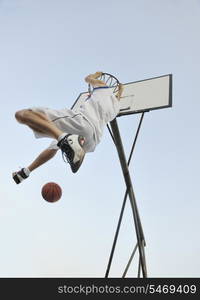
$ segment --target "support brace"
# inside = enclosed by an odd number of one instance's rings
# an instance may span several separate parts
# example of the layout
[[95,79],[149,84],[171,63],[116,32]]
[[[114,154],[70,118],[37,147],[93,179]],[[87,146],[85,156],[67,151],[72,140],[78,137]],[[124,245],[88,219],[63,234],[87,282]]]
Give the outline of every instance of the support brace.
[[[138,211],[135,197],[129,171],[128,166],[130,162],[130,158],[128,163],[127,163],[125,155],[121,138],[118,126],[117,121],[115,118],[110,124],[112,129],[112,136],[114,140],[115,146],[116,146],[120,162],[124,178],[127,189],[126,191],[125,198],[129,195],[129,197],[133,214],[133,216],[135,227],[137,239],[137,244],[139,251],[139,265],[141,265],[142,273],[143,277],[146,278],[147,274],[145,256],[144,250],[145,242],[144,236],[140,219]],[[123,275],[127,272],[128,268],[133,257],[133,254],[132,254],[124,274]],[[108,277],[109,270],[111,262],[111,260],[110,259],[105,278],[106,277]],[[114,249],[112,249],[112,252],[114,252]],[[135,248],[133,252],[133,253],[135,253]],[[138,131],[137,133],[136,137],[138,135]],[[119,232],[119,227],[118,230]]]

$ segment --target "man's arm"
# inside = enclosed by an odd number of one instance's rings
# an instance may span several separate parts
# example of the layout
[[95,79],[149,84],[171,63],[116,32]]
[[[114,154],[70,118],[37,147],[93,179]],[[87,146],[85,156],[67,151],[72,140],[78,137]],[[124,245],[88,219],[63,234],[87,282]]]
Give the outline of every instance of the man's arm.
[[[90,84],[97,87],[100,86],[106,86],[106,83],[104,81],[96,79],[99,77],[104,73],[102,72],[96,72],[96,73],[88,75],[89,76],[85,77],[85,81]],[[117,97],[119,101],[123,92],[123,84],[119,83],[119,89],[116,95],[116,97]]]
[[104,86],[106,86],[105,82],[96,78],[100,77],[103,73],[101,72],[97,72],[93,74],[89,74],[89,75],[85,77],[85,81],[95,87]]
[[119,83],[119,89],[116,95],[116,96],[119,101],[122,95],[123,91],[124,87],[123,89],[123,84]]

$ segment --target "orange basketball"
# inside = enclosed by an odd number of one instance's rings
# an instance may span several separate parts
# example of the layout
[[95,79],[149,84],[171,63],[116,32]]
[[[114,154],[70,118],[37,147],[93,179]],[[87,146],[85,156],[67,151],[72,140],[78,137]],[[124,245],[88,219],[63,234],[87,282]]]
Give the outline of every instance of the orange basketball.
[[59,200],[61,198],[62,194],[62,190],[60,186],[57,183],[51,182],[47,183],[42,187],[42,188],[41,192],[42,196],[46,201],[51,202],[55,202]]

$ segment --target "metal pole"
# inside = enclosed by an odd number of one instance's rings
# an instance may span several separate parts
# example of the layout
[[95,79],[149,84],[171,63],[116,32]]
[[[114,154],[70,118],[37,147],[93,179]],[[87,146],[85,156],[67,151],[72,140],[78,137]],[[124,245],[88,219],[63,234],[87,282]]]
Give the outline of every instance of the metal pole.
[[137,249],[137,245],[138,247],[137,243],[136,246],[135,246],[130,258],[124,272],[122,276],[122,278],[126,278],[125,277],[128,271],[130,265],[134,256]]
[[110,255],[108,264],[105,276],[106,279],[108,277],[112,261],[117,240],[121,224],[124,211],[127,197],[128,193],[127,189],[126,191],[123,202],[121,210],[120,215],[118,222],[117,228],[116,230],[114,239]]
[[115,141],[116,146],[118,153],[119,158],[126,185],[130,201],[132,209],[135,226],[136,233],[139,251],[141,264],[142,269],[143,277],[147,277],[146,268],[142,250],[143,244],[143,237],[141,234],[141,225],[139,221],[138,223],[138,212],[137,208],[136,201],[133,189],[130,175],[125,155],[118,126],[116,119],[115,119],[110,123]]
[[[125,207],[128,194],[127,188],[126,190],[122,206],[118,222],[117,227],[115,234],[113,243],[111,251],[107,268],[105,276],[106,279],[108,277],[112,261],[116,245],[122,220]],[[128,161],[128,166],[129,166],[133,153],[139,133],[144,116],[144,112],[143,112],[140,119],[139,123],[134,140],[130,153]],[[115,142],[114,138],[109,126],[107,125],[109,132],[115,145],[116,145]],[[138,217],[140,224],[140,230],[142,235],[144,240],[144,236],[140,220],[139,215],[138,213]],[[129,259],[132,260],[133,257]]]

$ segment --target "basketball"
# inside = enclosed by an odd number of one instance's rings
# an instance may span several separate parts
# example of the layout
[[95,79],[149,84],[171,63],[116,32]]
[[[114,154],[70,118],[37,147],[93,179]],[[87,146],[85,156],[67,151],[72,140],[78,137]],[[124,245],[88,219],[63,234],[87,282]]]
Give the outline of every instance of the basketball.
[[43,198],[48,202],[55,202],[59,200],[61,198],[62,194],[62,190],[60,186],[56,183],[52,182],[47,182],[42,188],[41,193]]

